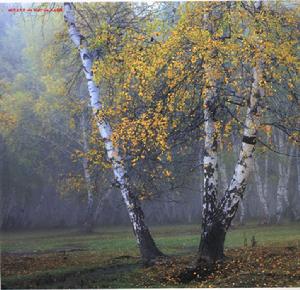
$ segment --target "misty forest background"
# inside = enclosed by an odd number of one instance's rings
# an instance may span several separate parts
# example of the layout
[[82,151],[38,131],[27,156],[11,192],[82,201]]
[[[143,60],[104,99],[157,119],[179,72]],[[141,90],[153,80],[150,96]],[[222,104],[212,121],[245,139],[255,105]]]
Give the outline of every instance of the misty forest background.
[[[86,218],[88,207],[88,190],[84,176],[84,159],[88,161],[88,165],[92,173],[93,193],[93,225],[129,225],[128,214],[114,181],[110,166],[106,159],[102,142],[97,135],[91,111],[88,105],[89,98],[82,72],[82,66],[77,52],[68,38],[62,13],[6,13],[7,5],[1,3],[0,32],[0,115],[0,157],[1,229],[6,230],[26,228],[33,228],[82,226]],[[203,183],[203,143],[201,125],[182,137],[172,152],[172,162],[157,160],[152,156],[142,164],[138,164],[130,169],[129,173],[132,177],[144,210],[146,219],[149,224],[196,223],[200,225],[201,218]],[[299,148],[289,142],[287,136],[274,127],[271,133],[266,129],[265,134],[260,136],[263,142],[258,143],[255,155],[254,169],[246,189],[245,197],[234,220],[235,224],[254,220],[258,223],[276,223],[285,220],[295,221],[300,219],[300,169],[299,158],[294,157],[300,154]],[[220,188],[225,188],[233,172],[240,147],[239,128],[233,125],[228,137],[228,143],[221,148],[219,155]],[[161,4],[159,11],[153,12],[169,30],[178,20],[178,2]],[[105,4],[97,11],[108,20],[117,10],[112,5]],[[82,27],[86,27],[86,18],[92,24],[92,10],[79,20]],[[272,145],[267,147],[261,144],[265,142]]]

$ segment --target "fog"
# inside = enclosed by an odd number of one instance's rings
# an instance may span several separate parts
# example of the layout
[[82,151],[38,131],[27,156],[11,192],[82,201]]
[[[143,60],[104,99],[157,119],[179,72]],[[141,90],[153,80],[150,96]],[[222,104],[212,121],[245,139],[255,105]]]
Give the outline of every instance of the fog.
[[[43,228],[83,227],[88,215],[92,215],[92,227],[102,227],[120,225],[130,225],[128,213],[113,175],[109,161],[105,156],[104,144],[96,134],[95,121],[92,116],[92,109],[88,106],[89,98],[79,57],[68,38],[62,12],[50,13],[9,13],[7,5],[1,4],[0,21],[0,92],[1,96],[0,123],[0,179],[1,201],[1,230],[9,230]],[[153,161],[152,157],[134,166],[128,166],[127,173],[138,198],[141,202],[147,224],[154,225],[179,224],[201,224],[203,189],[203,163],[204,151],[203,128],[200,123],[195,130],[187,132],[171,150],[172,162],[162,164]],[[287,135],[278,128],[274,127],[271,132],[261,136],[257,146],[248,184],[233,223],[237,225],[252,221],[261,224],[300,220],[300,177],[299,148],[290,142]],[[226,189],[232,177],[241,146],[241,133],[238,125],[233,125],[225,144],[219,148],[218,186],[221,193]],[[171,26],[177,17],[169,14],[177,10],[178,3],[163,6],[159,8]],[[86,168],[90,170],[90,186],[86,182]],[[81,18],[79,26],[87,32],[86,24]],[[163,176],[160,166],[172,173]],[[96,26],[94,20],[90,18],[90,24]],[[86,167],[83,162],[87,159]],[[92,197],[93,203],[89,203]]]

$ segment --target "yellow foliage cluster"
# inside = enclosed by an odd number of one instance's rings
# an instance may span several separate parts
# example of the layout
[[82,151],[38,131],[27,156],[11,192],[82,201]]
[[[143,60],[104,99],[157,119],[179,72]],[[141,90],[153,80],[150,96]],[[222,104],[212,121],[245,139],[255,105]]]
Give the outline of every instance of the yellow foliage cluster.
[[[104,88],[102,97],[104,101],[103,109],[99,114],[99,118],[107,118],[113,125],[113,143],[125,152],[130,151],[133,166],[143,159],[149,150],[159,151],[158,160],[164,159],[171,161],[169,138],[171,133],[182,128],[182,118],[188,116],[192,118],[196,111],[205,108],[205,100],[208,90],[217,83],[224,87],[228,85],[241,98],[240,105],[244,107],[250,94],[251,86],[246,79],[251,77],[251,69],[259,60],[265,64],[264,76],[259,85],[265,89],[266,99],[276,95],[278,84],[287,84],[289,91],[294,89],[297,78],[294,72],[299,71],[299,62],[296,51],[297,35],[290,35],[285,25],[295,26],[299,20],[296,11],[286,9],[282,6],[274,18],[274,7],[270,4],[266,4],[260,13],[251,14],[238,2],[229,10],[226,3],[207,2],[203,3],[190,2],[183,5],[179,22],[161,35],[160,24],[144,25],[147,29],[137,31],[129,30],[121,36],[113,28],[105,26],[94,43],[107,44],[107,52],[104,58],[96,62],[93,69],[96,81]],[[225,119],[216,123],[216,132],[226,138],[230,136],[232,125],[239,124],[238,120]],[[229,108],[234,108],[237,119],[245,112],[232,104],[232,95],[220,96]],[[217,28],[212,34],[202,21],[209,14],[209,23]],[[266,134],[271,134],[269,127],[261,127]],[[230,29],[230,36],[224,37],[228,29]],[[221,14],[211,12],[220,9]],[[267,109],[261,112],[267,115]],[[293,97],[286,97],[288,102]],[[287,73],[293,68],[293,73]]]

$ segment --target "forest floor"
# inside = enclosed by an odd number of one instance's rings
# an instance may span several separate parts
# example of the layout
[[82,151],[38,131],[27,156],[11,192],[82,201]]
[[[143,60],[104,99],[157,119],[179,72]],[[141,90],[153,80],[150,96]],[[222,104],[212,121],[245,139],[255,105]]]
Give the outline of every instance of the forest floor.
[[[140,261],[134,238],[129,228],[122,227],[106,228],[97,228],[93,234],[84,234],[76,229],[39,231],[5,232],[1,234],[1,285],[3,289],[8,288],[12,289],[41,288],[118,288],[207,287],[267,287],[300,286],[300,223],[270,226],[259,226],[251,224],[233,229],[229,232],[226,242],[226,254],[227,258],[222,265],[218,265],[215,271],[203,280],[196,279],[184,284],[177,279],[178,275],[194,262],[199,240],[199,225],[191,225],[155,226],[151,228],[154,237],[160,249],[171,258],[163,260],[150,267],[143,266]],[[254,235],[257,243],[255,247],[251,247],[251,240]]]

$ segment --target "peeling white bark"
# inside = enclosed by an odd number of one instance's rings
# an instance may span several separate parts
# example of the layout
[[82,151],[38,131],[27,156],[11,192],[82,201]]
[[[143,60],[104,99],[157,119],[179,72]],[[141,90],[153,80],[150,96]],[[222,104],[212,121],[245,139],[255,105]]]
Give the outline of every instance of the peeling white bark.
[[[217,135],[215,123],[215,108],[216,108],[218,99],[217,80],[214,76],[214,69],[210,64],[204,63],[205,76],[207,85],[204,90],[204,130],[205,134],[204,147],[203,168],[204,186],[203,197],[202,226],[203,228],[202,233],[205,237],[207,235],[207,231],[206,227],[211,223],[213,213],[215,212],[217,199],[218,185],[218,167],[217,144]],[[206,13],[203,18],[203,26],[212,36],[215,32],[214,24],[210,20],[210,13]],[[218,50],[214,49],[210,51],[210,57],[216,56]],[[210,12],[212,14],[216,13],[221,15],[222,12],[217,9]]]
[[139,225],[135,222],[134,214],[131,209],[133,206],[129,199],[129,193],[128,186],[126,178],[126,172],[122,164],[122,160],[118,152],[117,148],[114,147],[111,139],[112,131],[110,126],[108,122],[104,120],[99,120],[98,116],[97,116],[102,107],[100,96],[100,91],[99,87],[95,84],[93,80],[92,65],[92,59],[87,47],[87,43],[83,37],[79,32],[75,24],[75,18],[74,11],[71,4],[67,3],[64,6],[64,12],[65,20],[68,24],[69,30],[69,34],[71,39],[79,51],[86,79],[87,79],[88,89],[90,96],[90,101],[93,112],[96,117],[98,121],[98,126],[100,134],[104,141],[107,155],[113,166],[113,169],[116,180],[120,186],[122,195],[127,207],[129,210],[129,215],[132,222],[135,230],[138,230]]

